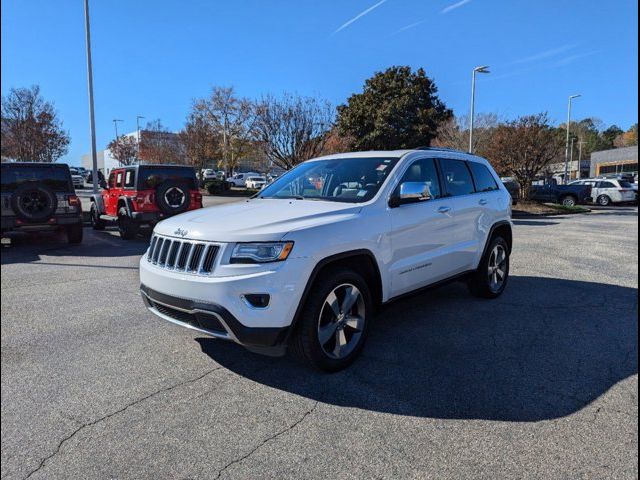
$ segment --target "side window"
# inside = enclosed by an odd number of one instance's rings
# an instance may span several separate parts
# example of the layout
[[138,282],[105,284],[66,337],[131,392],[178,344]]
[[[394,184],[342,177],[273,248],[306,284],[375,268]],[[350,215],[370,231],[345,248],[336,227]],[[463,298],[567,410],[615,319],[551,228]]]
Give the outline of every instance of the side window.
[[465,161],[449,159],[441,159],[440,162],[445,189],[447,196],[458,196],[467,195],[475,193],[475,189],[471,175]]
[[117,187],[121,188],[122,186],[123,175],[122,171],[118,171],[116,175],[116,187]]
[[494,178],[486,166],[482,164],[475,162],[468,162],[468,164],[472,173],[475,186],[476,192],[486,192],[498,190],[499,188]]
[[114,171],[112,171],[109,176],[109,179],[108,184],[109,188],[115,188],[116,184],[116,176]]
[[612,182],[604,181],[602,182],[600,182],[600,184],[599,188],[616,188],[614,184]]
[[417,182],[426,183],[431,193],[432,198],[440,198],[442,194],[434,159],[419,159],[412,163],[401,179],[400,183],[409,182]]
[[133,188],[135,185],[135,171],[133,170],[126,170],[125,173],[125,177],[124,184],[125,188]]

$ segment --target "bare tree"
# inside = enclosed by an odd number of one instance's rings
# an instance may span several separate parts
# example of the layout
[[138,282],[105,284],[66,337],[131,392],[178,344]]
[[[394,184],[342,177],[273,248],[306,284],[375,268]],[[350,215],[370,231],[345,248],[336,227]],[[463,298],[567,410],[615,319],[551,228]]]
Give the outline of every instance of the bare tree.
[[546,112],[534,115],[524,116],[497,127],[486,150],[486,154],[498,172],[502,175],[515,177],[521,185],[521,193],[523,198],[527,198],[531,182],[544,171],[547,166],[557,160],[563,149],[563,140],[562,133],[557,129],[553,128]]
[[107,147],[111,151],[111,156],[117,160],[121,166],[132,165],[137,162],[138,152],[138,147],[136,139],[132,136],[122,135],[110,142]]
[[52,103],[45,101],[40,94],[40,89],[37,85],[30,88],[12,88],[6,98],[2,96],[1,107],[1,152],[3,157],[28,162],[54,162],[68,152],[68,146],[70,141],[68,132],[62,129],[62,123],[59,119]]
[[193,105],[192,113],[200,116],[218,136],[223,165],[226,172],[231,173],[241,159],[246,155],[251,142],[251,134],[255,117],[252,103],[248,99],[240,98],[235,95],[233,87],[214,87],[209,97],[196,100]]
[[270,96],[263,97],[256,105],[256,112],[255,135],[268,158],[276,165],[285,169],[289,169],[301,162],[317,156],[323,149],[334,120],[334,112],[329,103],[312,97],[305,97],[289,94],[285,94],[281,99]]
[[190,114],[184,129],[180,134],[181,140],[185,148],[185,153],[190,164],[199,172],[208,164],[220,156],[220,140],[218,134],[213,128],[211,124],[207,122],[205,115],[200,112],[195,111]]
[[141,131],[138,156],[140,161],[157,164],[182,164],[186,163],[186,156],[183,145],[178,134],[170,132],[163,125],[159,119],[147,123],[145,129]]
[[[469,144],[469,117],[467,116],[453,117],[439,126],[433,145],[455,149],[467,152]],[[473,152],[484,156],[484,150],[490,142],[495,129],[499,123],[498,114],[490,113],[477,114],[474,118],[474,123]]]

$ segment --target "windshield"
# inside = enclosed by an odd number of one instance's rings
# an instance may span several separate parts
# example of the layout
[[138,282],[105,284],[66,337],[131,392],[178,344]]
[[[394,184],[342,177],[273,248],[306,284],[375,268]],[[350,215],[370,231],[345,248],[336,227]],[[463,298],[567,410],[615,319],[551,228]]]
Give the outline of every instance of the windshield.
[[374,197],[399,159],[397,156],[390,158],[342,158],[313,161],[304,163],[287,173],[265,188],[257,198],[288,198],[356,203],[365,202]]

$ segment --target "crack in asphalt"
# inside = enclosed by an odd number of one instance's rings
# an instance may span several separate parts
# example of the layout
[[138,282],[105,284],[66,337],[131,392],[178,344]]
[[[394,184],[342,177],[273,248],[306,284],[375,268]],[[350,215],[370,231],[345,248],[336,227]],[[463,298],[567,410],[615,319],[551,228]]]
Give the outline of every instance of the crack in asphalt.
[[219,470],[215,478],[218,479],[231,467],[247,459],[268,442],[277,438],[293,429],[307,418],[317,407],[319,403],[317,400],[312,407],[308,410],[295,422],[289,426],[277,432],[273,435],[267,438],[246,454],[226,464],[223,468]]
[[159,394],[167,392],[179,387],[199,381],[210,374],[223,368],[220,366],[209,370],[203,374],[195,378],[183,381],[173,385],[155,391],[115,411],[88,423],[83,423],[67,436],[60,441],[51,454],[41,460],[39,464],[35,469],[28,473],[24,480],[28,479],[42,469],[48,461],[59,453],[64,444],[85,429],[107,420],[114,416],[119,414],[134,406],[143,402]]

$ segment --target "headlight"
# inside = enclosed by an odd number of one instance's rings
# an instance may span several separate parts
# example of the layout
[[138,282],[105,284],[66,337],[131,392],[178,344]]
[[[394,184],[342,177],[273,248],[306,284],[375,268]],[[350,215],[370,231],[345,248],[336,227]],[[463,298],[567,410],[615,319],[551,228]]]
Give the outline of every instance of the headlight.
[[261,263],[281,261],[286,260],[290,253],[293,247],[293,242],[261,242],[259,243],[240,243],[236,245],[231,256],[230,263]]

